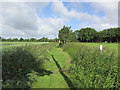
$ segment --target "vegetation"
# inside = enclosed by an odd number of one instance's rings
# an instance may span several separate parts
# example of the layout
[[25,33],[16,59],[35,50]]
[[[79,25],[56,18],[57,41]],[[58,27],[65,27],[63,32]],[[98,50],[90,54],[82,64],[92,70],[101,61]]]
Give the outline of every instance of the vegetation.
[[15,48],[13,47],[20,47],[28,45],[36,45],[47,44],[49,42],[4,42],[0,43],[0,50],[4,51],[7,50],[7,51],[13,49]]
[[83,28],[81,29],[76,31],[77,36],[77,40],[81,42],[90,42],[97,41],[95,40],[96,38],[97,31],[95,29],[89,28]]
[[120,28],[111,28],[103,30],[104,31],[97,32],[95,29],[87,27],[88,28],[81,28],[80,30],[76,30],[74,33],[72,30],[70,30],[71,27],[62,26],[64,27],[60,30],[59,29],[59,34],[58,35],[60,40],[69,41],[73,42],[77,41],[82,42],[106,42],[104,41],[111,42],[118,42],[120,37],[119,38],[120,34],[119,36],[119,30],[117,29],[120,29]]
[[71,27],[63,26],[63,28],[59,30],[58,37],[58,39],[57,38],[53,39],[49,39],[44,37],[40,39],[33,38],[27,39],[19,38],[21,39],[16,38],[10,39],[12,38],[6,39],[5,39],[1,37],[0,36],[0,40],[5,41],[20,42],[57,42],[59,40],[62,40],[66,42],[106,42],[104,41],[111,42],[119,42],[120,35],[119,32],[120,34],[119,29],[120,29],[119,27],[117,28],[111,28],[103,30],[98,32],[93,28],[88,27],[86,28],[82,28],[79,30],[77,30],[73,32],[73,30],[71,30]]
[[[89,27],[80,29],[75,31],[71,30],[71,27],[63,26],[63,27],[60,31],[59,29],[58,38],[53,39],[49,39],[44,37],[40,39],[33,38],[27,39],[22,38],[18,39],[19,38],[10,39],[12,38],[6,39],[0,37],[0,41],[1,40],[6,42],[1,42],[0,46],[0,50],[2,50],[2,87],[5,88],[120,88],[119,78],[118,73],[118,44],[116,43],[111,43],[114,42],[118,42],[119,44],[119,40],[120,36],[118,30],[120,28],[111,28],[98,32],[94,29]],[[99,51],[99,45],[103,44],[103,51]],[[52,42],[58,42],[59,39],[59,42],[63,42],[62,45],[58,45],[57,44]],[[103,42],[111,42],[109,43],[101,43]]]
[[[38,76],[36,82],[33,82],[32,87],[33,88],[69,88],[69,85],[68,87],[67,82],[64,78],[60,73],[59,69],[55,63],[53,59],[54,56],[54,58],[63,70],[63,71],[67,71],[69,69],[69,65],[68,65],[70,61],[69,62],[70,58],[69,55],[66,53],[62,51],[62,49],[55,46],[48,54],[47,59],[48,59],[44,64],[44,68],[49,71],[49,74],[47,74],[41,77],[42,76]],[[53,58],[52,56],[53,54]]]
[[105,48],[104,49],[101,53],[98,48],[89,47],[89,46],[81,44],[70,43],[65,45],[64,44],[63,49],[64,51],[68,52],[68,53],[72,58],[72,64],[69,71],[70,77],[73,83],[76,88],[116,88],[120,87],[119,85],[118,76],[118,53],[117,55],[116,51],[111,51],[111,49]]
[[12,39],[12,38],[7,39],[3,38],[1,38],[2,41],[11,42],[56,42],[58,39],[57,38],[53,39],[49,39],[44,37],[40,39],[33,38],[27,39],[19,38],[21,39],[15,38]]
[[73,34],[72,30],[69,29],[72,27],[67,27],[63,26],[63,27],[60,31],[59,29],[59,34],[58,35],[60,40],[64,40],[65,42],[72,41],[70,42],[76,41],[76,39],[75,41],[76,37],[74,33]]
[[[117,58],[118,54],[117,52],[118,48],[117,44],[113,43],[104,43],[103,46],[103,52],[99,52],[99,47],[100,43],[67,43],[62,46],[62,48],[58,48],[54,43],[43,43],[33,42],[27,43],[25,44],[21,42],[20,43],[16,42],[4,42],[3,45],[4,49],[2,53],[2,62],[3,68],[2,72],[3,80],[3,86],[1,87],[8,88],[59,88],[65,88],[72,87],[71,84],[72,83],[74,87],[79,88],[115,88],[119,87],[118,76]],[[60,67],[58,68],[53,59],[53,57]],[[20,47],[16,46],[13,45],[20,44],[21,44]],[[12,45],[13,47],[11,48],[13,49],[9,49]],[[8,46],[7,48],[4,46]],[[64,51],[61,50],[63,49]]]
[[31,83],[36,79],[34,78],[29,78],[33,75],[38,75],[40,76],[45,74],[46,72],[42,66],[46,58],[46,56],[47,54],[54,45],[55,44],[42,44],[40,45],[28,45],[20,47],[17,47],[13,49],[7,51],[3,51],[2,54],[2,67],[3,65],[2,72],[2,87],[5,88],[12,88],[10,87],[15,88],[27,88],[31,87]]

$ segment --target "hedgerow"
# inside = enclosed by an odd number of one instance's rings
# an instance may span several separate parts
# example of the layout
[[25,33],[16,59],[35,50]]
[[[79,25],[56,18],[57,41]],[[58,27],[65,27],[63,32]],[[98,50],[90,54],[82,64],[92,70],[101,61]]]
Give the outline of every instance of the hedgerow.
[[54,45],[52,44],[42,44],[40,45],[28,45],[20,47],[16,47],[16,48],[10,50],[6,50],[2,52],[2,87],[5,88],[30,88],[31,84],[35,79],[35,76],[38,75],[42,75],[44,74],[43,70],[44,71],[43,65],[48,53]]
[[76,88],[116,88],[120,87],[118,79],[118,56],[116,52],[117,51],[112,51],[108,48],[104,48],[102,52],[100,52],[98,48],[94,47],[89,47],[84,45],[72,43],[68,43],[62,47],[64,51],[65,51],[70,55],[72,59],[71,64],[71,66],[69,70],[69,74],[71,79],[73,83]]

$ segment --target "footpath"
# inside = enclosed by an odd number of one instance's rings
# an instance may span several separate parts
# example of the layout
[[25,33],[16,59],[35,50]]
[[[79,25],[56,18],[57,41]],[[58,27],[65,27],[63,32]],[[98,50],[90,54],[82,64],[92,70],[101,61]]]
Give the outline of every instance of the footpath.
[[47,61],[46,59],[44,66],[45,64],[45,68],[49,73],[48,75],[40,76],[36,79],[38,80],[32,84],[32,88],[67,88],[74,87],[72,84],[72,83],[67,75],[67,72],[69,68],[70,63],[70,59],[71,60],[69,55],[67,53],[63,52],[61,48],[55,47],[48,53]]

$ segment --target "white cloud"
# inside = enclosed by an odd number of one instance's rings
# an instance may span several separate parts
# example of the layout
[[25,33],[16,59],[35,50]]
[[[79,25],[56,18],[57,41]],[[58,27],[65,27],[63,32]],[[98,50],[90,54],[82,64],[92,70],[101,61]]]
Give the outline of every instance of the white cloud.
[[[96,28],[94,29],[101,30],[102,30],[106,28],[117,27],[118,21],[117,22],[118,18],[118,5],[117,7],[118,3],[116,2],[96,2],[90,3],[96,12],[100,12],[101,11],[105,13],[105,16],[101,17],[102,16],[92,15],[86,12],[79,12],[74,9],[73,9],[69,11],[64,5],[61,1],[57,1],[59,2],[53,2],[52,7],[51,7],[54,12],[61,15],[61,17],[63,17],[67,19],[67,20],[71,20],[69,19],[73,18],[83,22],[86,25],[82,25],[82,24],[79,26],[91,26]],[[100,28],[97,28],[98,27]]]
[[2,36],[5,37],[16,37],[21,38],[19,37],[29,38],[31,37],[40,38],[44,36],[49,37],[47,38],[52,38],[56,37],[56,34],[58,31],[63,25],[63,20],[60,18],[41,18],[38,16],[37,16],[36,12],[36,8],[38,8],[42,10],[42,8],[43,8],[47,5],[49,4],[47,3],[43,3],[45,4],[39,7],[42,3],[39,4],[35,3],[31,4],[33,3],[3,3],[2,12],[2,19],[3,19],[1,23],[2,25]]
[[66,7],[65,7],[61,1],[57,1],[59,2],[53,2],[51,7],[53,11],[60,14],[64,16],[69,16],[69,12]]
[[17,29],[26,30],[24,29],[35,30],[38,28],[37,24],[37,20],[36,15],[35,15],[33,10],[31,9],[33,8],[28,7],[23,3],[18,3],[20,4],[16,3],[3,3],[3,9],[2,7],[3,13],[2,11],[3,16],[3,20],[5,23],[6,24]]
[[61,29],[64,24],[63,25],[63,20],[60,18],[38,18],[38,23],[39,27],[37,31],[34,31],[31,33],[30,34],[28,30],[24,31],[27,33],[29,33],[29,35],[35,37],[40,37],[40,38],[44,36],[44,37],[53,38],[57,37],[57,34],[60,29]]
[[[102,11],[105,12],[105,16],[101,17],[96,15],[90,15],[89,13],[85,12],[78,12],[78,11],[74,9],[68,10],[65,5],[61,2],[59,1],[57,2],[53,2],[51,8],[57,15],[57,16],[61,16],[59,18],[55,16],[56,17],[45,17],[43,18],[38,16],[36,10],[37,9],[41,10],[42,13],[42,10],[49,4],[48,2],[44,3],[45,2],[39,3],[33,3],[29,2],[25,3],[24,2],[18,3],[14,2],[10,3],[3,3],[2,8],[1,10],[0,8],[0,12],[2,12],[2,21],[0,17],[0,25],[0,30],[2,30],[2,36],[5,37],[13,37],[11,38],[20,37],[29,38],[34,37],[39,38],[44,37],[53,38],[57,37],[57,34],[64,24],[64,22],[68,21],[69,23],[70,19],[76,19],[83,22],[83,23],[79,25],[79,28],[86,27],[88,26],[91,27],[95,28],[97,30],[102,30],[106,28],[115,27],[117,26],[118,15],[117,12],[117,3],[95,3],[95,2],[91,4],[93,8],[94,8],[96,12]],[[44,14],[44,11],[43,12]]]
[[24,33],[24,31],[22,30],[16,30],[16,29],[11,27],[7,25],[2,25],[2,29],[5,31],[2,31],[2,36],[3,34],[5,38],[13,38],[18,37],[16,38],[25,37],[23,36],[29,37],[28,34]]
[[95,2],[97,3],[92,3],[92,5],[97,12],[102,11],[107,15],[105,17],[104,20],[107,21],[112,24],[116,23],[118,19],[118,3],[116,2]]
[[92,24],[94,25],[86,24],[79,24],[81,25],[77,27],[83,28],[90,27],[95,29],[99,31],[109,28],[113,28],[117,26],[113,25],[112,25],[108,23],[103,23],[99,24]]
[[63,25],[63,20],[60,18],[40,18],[39,21],[39,31],[43,31],[41,33],[46,34],[50,33],[48,34],[53,33],[57,33],[60,28],[61,30],[61,28],[64,24]]

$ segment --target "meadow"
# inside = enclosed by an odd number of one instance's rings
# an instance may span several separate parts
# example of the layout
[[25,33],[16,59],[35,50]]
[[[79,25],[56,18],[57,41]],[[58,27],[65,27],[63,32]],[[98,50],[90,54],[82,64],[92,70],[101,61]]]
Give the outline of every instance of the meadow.
[[[118,44],[116,43],[67,43],[65,44],[61,47],[58,46],[58,43],[38,42],[2,42],[1,46],[2,54],[2,84],[3,82],[2,87],[5,88],[119,88],[120,86],[118,76]],[[101,53],[99,50],[99,45],[103,44],[103,50]]]

